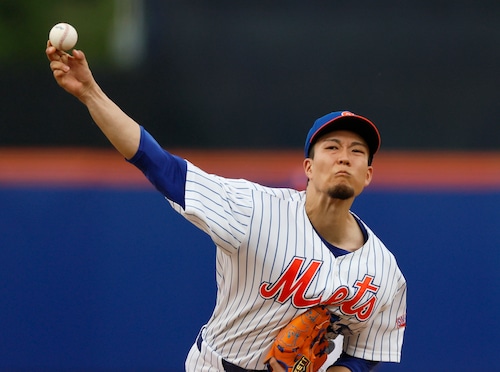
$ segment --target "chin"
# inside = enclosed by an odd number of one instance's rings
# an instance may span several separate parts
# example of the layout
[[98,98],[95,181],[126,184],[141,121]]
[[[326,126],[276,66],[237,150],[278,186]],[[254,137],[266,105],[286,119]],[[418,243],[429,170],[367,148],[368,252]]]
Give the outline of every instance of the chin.
[[354,197],[355,193],[353,188],[349,186],[345,185],[336,185],[328,191],[328,193],[330,197],[335,199],[346,200],[351,198]]

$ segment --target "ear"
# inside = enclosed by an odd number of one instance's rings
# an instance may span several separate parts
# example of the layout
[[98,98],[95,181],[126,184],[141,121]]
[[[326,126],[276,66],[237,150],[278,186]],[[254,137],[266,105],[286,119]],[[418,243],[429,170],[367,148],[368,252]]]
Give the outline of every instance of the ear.
[[312,159],[309,158],[305,158],[303,162],[304,173],[309,180],[311,178],[312,170]]
[[373,168],[372,166],[368,166],[366,174],[365,183],[365,187],[369,185],[371,182],[373,175]]

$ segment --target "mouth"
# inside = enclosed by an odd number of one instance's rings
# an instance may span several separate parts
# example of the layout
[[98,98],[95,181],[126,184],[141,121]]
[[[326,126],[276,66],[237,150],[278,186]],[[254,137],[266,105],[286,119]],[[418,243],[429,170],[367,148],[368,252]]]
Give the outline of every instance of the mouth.
[[350,173],[346,171],[339,171],[335,173],[335,176],[350,176]]

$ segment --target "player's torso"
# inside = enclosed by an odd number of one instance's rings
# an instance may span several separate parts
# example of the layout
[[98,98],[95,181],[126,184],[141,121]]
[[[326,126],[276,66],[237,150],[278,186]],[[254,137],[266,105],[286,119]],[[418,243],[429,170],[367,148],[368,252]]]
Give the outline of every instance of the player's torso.
[[314,230],[305,212],[305,193],[292,190],[266,188],[244,180],[229,180],[208,174],[189,164],[186,185],[186,207],[176,209],[193,223],[208,233],[217,246],[216,262],[218,291],[216,304],[213,315],[204,328],[203,338],[215,354],[222,356],[232,362],[251,369],[262,364],[263,358],[279,330],[307,308],[324,303],[337,315],[336,331],[348,334],[359,332],[367,322],[395,291],[393,280],[398,270],[391,255],[377,238],[368,229],[368,241],[363,247],[345,256],[335,257]]
[[[278,331],[292,319],[307,308],[324,303],[338,316],[337,332],[357,333],[370,317],[391,293],[379,288],[388,280],[381,264],[391,259],[376,237],[369,231],[369,241],[360,249],[344,256],[335,257],[315,231],[305,212],[303,198],[296,200],[285,200],[270,197],[261,202],[255,209],[245,242],[234,255],[229,255],[219,250],[217,254],[218,286],[218,303],[213,317],[208,325],[207,336],[212,339],[212,346],[219,349],[222,354],[237,358],[249,357],[249,351],[261,352],[272,340]],[[241,344],[242,338],[246,344]]]

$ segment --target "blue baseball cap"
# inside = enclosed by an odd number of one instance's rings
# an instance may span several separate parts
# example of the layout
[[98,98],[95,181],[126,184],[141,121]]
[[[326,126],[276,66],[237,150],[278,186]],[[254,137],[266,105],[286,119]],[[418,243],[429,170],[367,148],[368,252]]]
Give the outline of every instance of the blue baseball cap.
[[311,147],[320,136],[328,132],[335,130],[347,130],[358,134],[364,139],[368,146],[370,153],[370,164],[373,156],[379,149],[381,140],[379,132],[377,128],[371,121],[364,117],[348,111],[337,111],[328,114],[316,120],[309,131],[305,141],[304,154],[306,158],[309,157],[309,152]]

